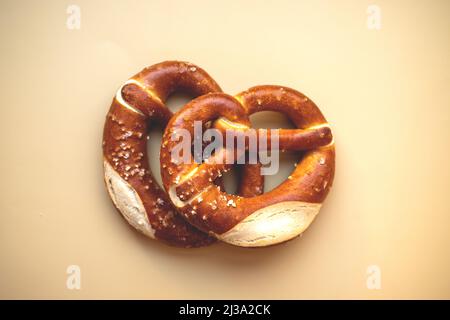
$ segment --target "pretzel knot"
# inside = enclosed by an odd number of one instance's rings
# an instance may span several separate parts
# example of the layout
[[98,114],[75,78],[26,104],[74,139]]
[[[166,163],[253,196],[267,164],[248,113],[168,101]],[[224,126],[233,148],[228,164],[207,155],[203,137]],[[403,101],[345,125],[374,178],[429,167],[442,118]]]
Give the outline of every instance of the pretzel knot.
[[[103,145],[106,186],[116,207],[131,225],[149,237],[159,239],[173,245],[188,247],[207,245],[218,239],[237,246],[254,247],[271,245],[286,241],[299,235],[309,226],[319,211],[333,181],[335,156],[334,143],[330,128],[317,106],[304,95],[290,88],[278,86],[256,86],[233,97],[221,92],[220,87],[204,70],[190,63],[168,61],[145,69],[126,82],[119,90],[113,101],[105,123]],[[220,178],[242,154],[251,153],[249,134],[255,134],[258,160],[266,150],[303,150],[302,154],[294,171],[288,179],[270,192],[262,193],[264,182],[260,163],[245,163],[238,195],[227,194],[221,186]],[[214,127],[220,132],[226,132],[227,147],[215,150],[209,158],[199,161],[189,152],[183,155],[183,161],[174,160],[173,155],[180,142],[174,138],[180,131],[187,132],[191,137],[195,135],[195,121],[199,121],[202,128]],[[148,131],[155,121],[165,126],[160,152],[161,175],[165,192],[156,183],[149,168],[146,152],[146,138]],[[267,110],[285,113],[298,129],[252,130],[248,116],[254,113]],[[176,90],[186,91],[195,97],[179,111],[173,115],[165,105],[168,96]],[[228,141],[244,137],[244,145],[228,148]]]

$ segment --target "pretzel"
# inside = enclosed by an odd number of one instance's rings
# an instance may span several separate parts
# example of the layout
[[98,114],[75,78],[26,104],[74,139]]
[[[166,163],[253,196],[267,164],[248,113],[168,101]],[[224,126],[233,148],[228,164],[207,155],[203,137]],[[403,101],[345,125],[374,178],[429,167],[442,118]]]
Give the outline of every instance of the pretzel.
[[[128,222],[132,226],[148,237],[162,240],[172,245],[184,247],[196,247],[211,244],[215,239],[191,225],[179,215],[164,191],[157,184],[148,165],[146,147],[148,138],[147,133],[155,122],[165,126],[172,116],[172,112],[166,107],[165,103],[169,95],[176,91],[184,91],[195,97],[214,92],[221,92],[219,85],[201,68],[191,63],[174,61],[166,61],[144,69],[123,84],[119,89],[113,100],[105,121],[103,137],[104,177],[107,189],[115,206]],[[241,184],[241,194],[248,196],[256,195],[262,188],[263,180],[259,174],[259,165],[248,165],[244,171],[244,178]],[[166,165],[162,164],[160,168],[164,169]]]
[[[328,123],[316,105],[304,95],[290,88],[278,86],[256,86],[233,97],[223,93],[210,93],[192,100],[171,118],[164,133],[160,154],[160,162],[167,165],[161,171],[163,184],[172,201],[184,217],[197,228],[214,236],[223,241],[237,246],[250,247],[268,246],[290,240],[305,231],[317,215],[333,181],[335,160],[334,140]],[[248,197],[229,194],[214,186],[213,181],[230,165],[215,161],[176,165],[170,161],[172,151],[178,142],[170,140],[172,135],[182,129],[188,130],[192,134],[192,121],[197,120],[204,122],[213,121],[216,128],[233,130],[241,134],[250,129],[249,114],[267,110],[281,112],[287,115],[298,129],[279,129],[279,149],[284,150],[305,150],[295,169],[288,179],[269,192],[253,197]],[[222,149],[211,157],[217,160],[236,150]],[[258,130],[258,138],[268,131]]]

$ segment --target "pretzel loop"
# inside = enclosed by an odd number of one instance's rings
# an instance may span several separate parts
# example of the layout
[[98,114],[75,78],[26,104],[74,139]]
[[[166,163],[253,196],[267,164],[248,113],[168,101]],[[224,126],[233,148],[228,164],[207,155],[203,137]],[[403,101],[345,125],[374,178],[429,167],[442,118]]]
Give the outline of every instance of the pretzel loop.
[[[222,93],[209,94],[196,98],[184,106],[169,122],[164,134],[160,155],[161,163],[167,163],[167,167],[161,171],[164,186],[171,200],[189,222],[197,228],[231,244],[249,247],[272,245],[291,239],[305,231],[317,214],[330,188],[334,175],[334,144],[330,128],[317,106],[304,95],[292,89],[276,86],[256,86],[233,97]],[[176,165],[171,162],[171,153],[177,143],[169,139],[173,132],[182,129],[192,132],[192,120],[200,120],[204,123],[216,119],[215,126],[222,130],[229,129],[241,134],[251,129],[248,116],[256,112],[267,110],[281,112],[289,116],[298,129],[280,130],[279,139],[280,149],[306,150],[291,176],[276,188],[267,193],[253,197],[248,197],[228,194],[213,185],[214,179],[227,169],[230,164],[202,163],[193,163]],[[211,158],[222,159],[235,150],[222,149]],[[259,139],[264,131],[258,130]]]
[[[105,122],[103,138],[103,146],[105,181],[109,193],[116,207],[129,223],[148,237],[162,240],[172,245],[187,247],[195,247],[211,244],[214,239],[191,225],[179,215],[164,191],[156,183],[148,164],[146,136],[154,122],[165,126],[172,116],[172,112],[164,105],[169,95],[176,91],[184,91],[196,97],[213,92],[221,92],[220,87],[204,70],[190,63],[174,61],[168,61],[147,68],[134,76],[121,87],[113,100]],[[249,189],[243,182],[244,189]],[[258,183],[263,183],[261,177]]]

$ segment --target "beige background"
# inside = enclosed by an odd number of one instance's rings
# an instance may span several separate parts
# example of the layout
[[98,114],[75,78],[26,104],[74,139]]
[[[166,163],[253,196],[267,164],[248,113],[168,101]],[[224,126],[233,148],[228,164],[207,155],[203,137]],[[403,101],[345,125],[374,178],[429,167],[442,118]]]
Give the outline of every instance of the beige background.
[[[0,110],[1,175],[0,186],[0,298],[217,298],[450,298],[450,172],[449,168],[450,104],[450,1],[375,1],[382,11],[382,27],[379,31],[366,28],[368,1],[15,1],[0,1],[1,44],[0,75],[2,99]],[[235,93],[257,84],[281,84],[301,90],[317,103],[332,125],[337,142],[337,172],[334,186],[318,218],[301,238],[278,247],[250,250],[219,244],[207,248],[188,250],[172,248],[147,239],[132,231],[114,209],[104,187],[102,177],[101,135],[105,115],[116,89],[129,77],[144,67],[168,59],[188,60],[205,68],[220,84],[226,92]],[[66,285],[66,267],[73,264],[81,267],[81,290],[67,290]],[[81,9],[81,30],[66,29],[66,7],[76,3]],[[381,269],[381,290],[368,290],[366,268],[377,264]],[[280,175],[268,179],[270,188],[289,174],[294,158],[286,156]],[[260,126],[275,125],[267,114],[256,117]],[[187,99],[179,97],[171,101],[172,108]],[[157,140],[150,150],[157,150]]]

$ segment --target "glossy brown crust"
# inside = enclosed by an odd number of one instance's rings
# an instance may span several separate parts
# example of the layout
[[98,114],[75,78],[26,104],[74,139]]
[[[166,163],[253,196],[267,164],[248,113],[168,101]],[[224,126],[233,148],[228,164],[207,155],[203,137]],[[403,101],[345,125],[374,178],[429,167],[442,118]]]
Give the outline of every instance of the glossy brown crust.
[[[326,120],[315,104],[300,92],[285,87],[273,86],[256,86],[233,97],[222,93],[207,94],[191,101],[171,118],[164,134],[160,155],[162,163],[168,163],[167,167],[161,171],[164,188],[168,191],[175,189],[174,193],[185,203],[179,210],[188,221],[201,230],[220,235],[231,229],[248,216],[257,210],[284,201],[299,201],[313,203],[321,203],[325,198],[333,181],[335,158],[334,146],[329,128],[322,131],[321,127],[327,126]],[[224,118],[231,122],[249,127],[248,115],[265,110],[282,112],[290,118],[299,130],[288,132],[295,136],[290,138],[285,133],[285,146],[295,149],[307,149],[289,179],[271,191],[255,197],[245,197],[227,194],[211,183],[229,165],[204,163],[200,165],[190,164],[176,166],[170,162],[171,151],[177,142],[170,140],[172,132],[182,128],[192,132],[192,123],[194,119],[206,122]],[[196,167],[199,168],[184,182],[183,178]],[[190,202],[186,201],[199,193],[201,201],[194,200]],[[225,151],[217,153],[216,158],[226,155]],[[307,131],[309,138],[304,138]]]
[[172,112],[164,104],[168,96],[176,91],[182,91],[190,94],[195,97],[208,93],[222,91],[217,83],[201,68],[190,63],[175,61],[166,61],[146,68],[131,78],[132,82],[124,85],[119,93],[124,102],[136,110],[136,112],[127,108],[115,97],[106,118],[103,137],[103,150],[104,158],[125,181],[136,191],[144,206],[149,222],[155,233],[155,238],[176,246],[187,247],[195,247],[207,245],[215,241],[213,237],[207,235],[190,224],[177,213],[177,209],[173,206],[165,191],[160,188],[156,182],[148,165],[147,148],[147,135],[152,126],[156,123],[164,127],[172,116]]
[[257,164],[248,164],[242,167],[242,172],[241,172],[238,190],[238,193],[240,196],[248,198],[260,195],[264,192],[264,178],[261,174],[261,167],[262,167],[260,163]]

